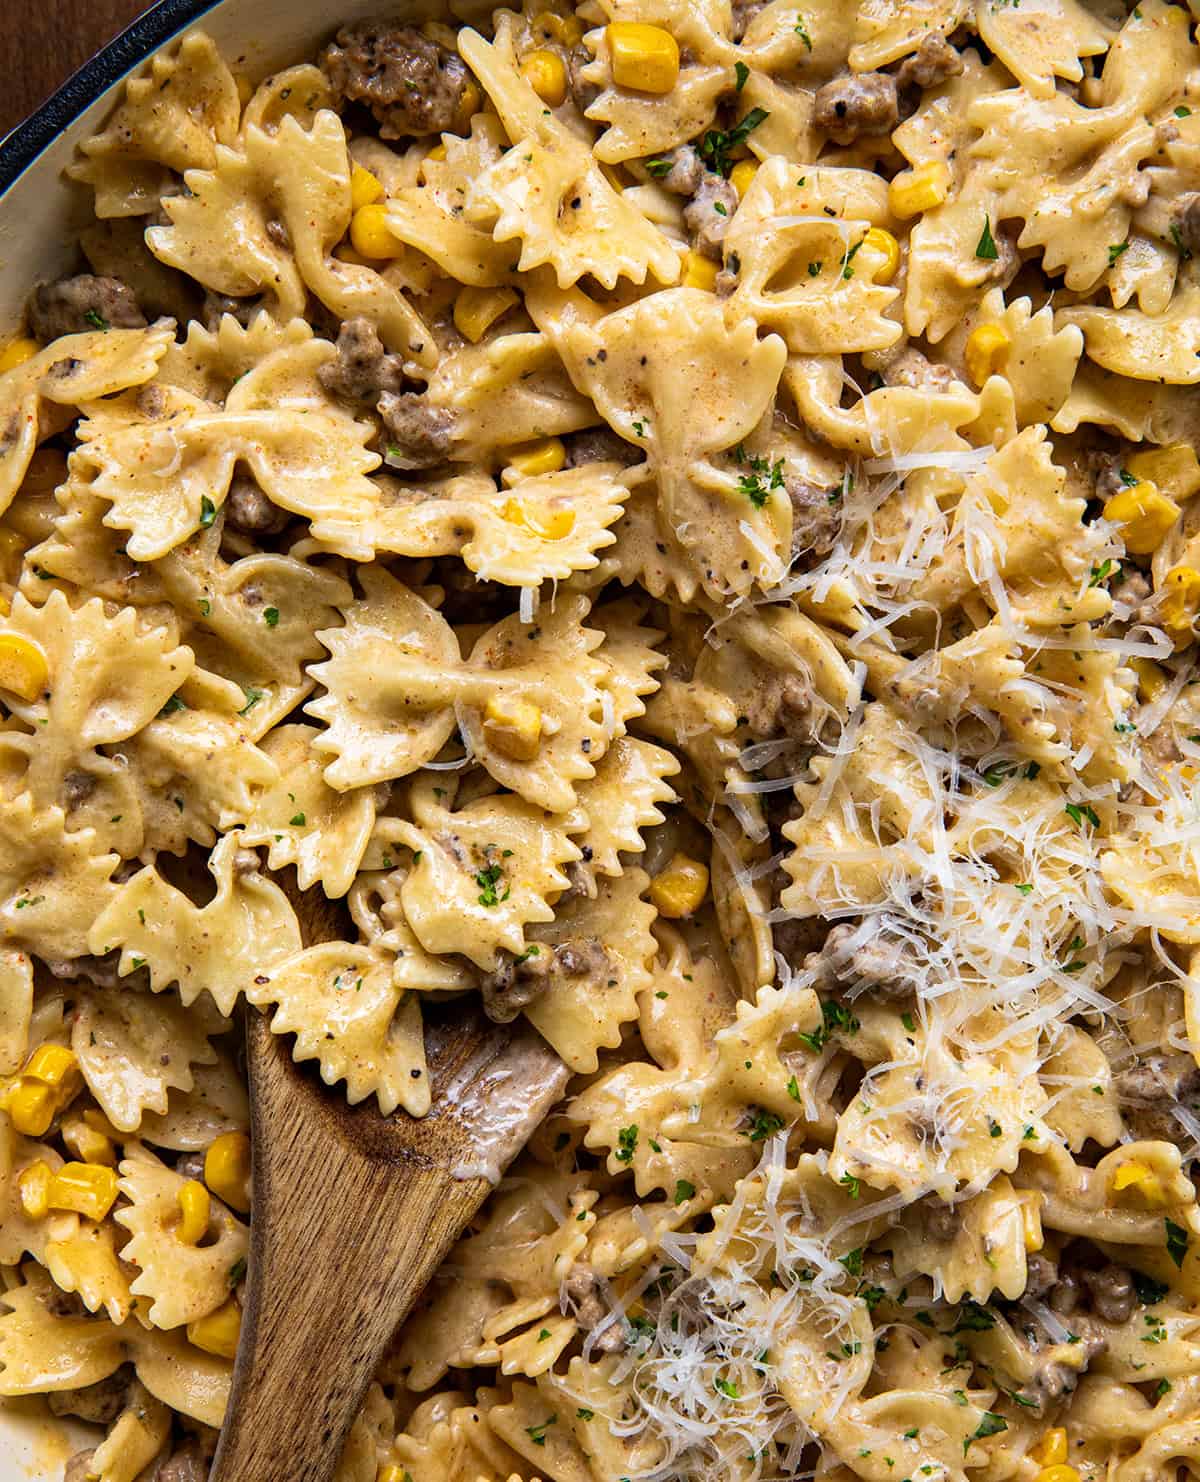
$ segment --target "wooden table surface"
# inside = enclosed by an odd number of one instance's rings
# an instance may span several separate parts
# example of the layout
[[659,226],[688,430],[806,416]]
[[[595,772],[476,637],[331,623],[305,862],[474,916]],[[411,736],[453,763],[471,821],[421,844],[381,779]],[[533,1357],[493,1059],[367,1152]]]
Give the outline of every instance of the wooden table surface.
[[3,59],[4,86],[0,90],[0,136],[8,131],[49,96],[66,78],[148,7],[148,0],[0,0],[0,55]]

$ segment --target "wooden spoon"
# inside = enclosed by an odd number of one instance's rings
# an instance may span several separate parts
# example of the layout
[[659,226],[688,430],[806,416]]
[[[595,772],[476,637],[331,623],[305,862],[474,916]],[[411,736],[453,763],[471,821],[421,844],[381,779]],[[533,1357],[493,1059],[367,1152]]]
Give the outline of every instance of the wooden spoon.
[[[429,1116],[417,1120],[400,1111],[385,1120],[371,1101],[351,1109],[339,1088],[324,1089],[313,1073],[292,1063],[290,1041],[272,1034],[263,1015],[249,1012],[247,1030],[252,1115],[254,1203],[246,1301],[230,1401],[209,1482],[328,1482],[336,1469],[345,1438],[390,1338],[490,1190],[485,1168],[497,1179],[566,1087],[568,1069],[532,1029],[495,1025],[464,999],[426,1012],[426,1046],[433,1104]],[[293,895],[306,943],[341,938],[323,895]]]

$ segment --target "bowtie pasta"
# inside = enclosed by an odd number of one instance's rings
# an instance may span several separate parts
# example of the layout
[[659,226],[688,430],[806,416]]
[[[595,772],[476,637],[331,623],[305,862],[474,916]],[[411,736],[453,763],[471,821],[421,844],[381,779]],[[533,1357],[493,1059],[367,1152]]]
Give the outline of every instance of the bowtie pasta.
[[[0,1390],[98,1427],[66,1482],[203,1482],[230,1390],[253,1213],[240,1019],[260,1011],[338,1095],[418,1118],[431,1109],[421,1010],[429,996],[477,995],[494,1021],[530,1020],[575,1076],[400,1330],[348,1437],[337,1482],[1170,1482],[1200,1471],[1200,832],[1200,460],[1200,49],[1191,8],[1156,0],[596,0],[530,0],[521,12],[462,4],[462,21],[348,23],[313,58],[263,80],[242,77],[200,31],[153,60],[69,170],[95,202],[76,273],[38,287],[0,366]],[[301,925],[313,899],[341,912],[343,940],[311,942]]]

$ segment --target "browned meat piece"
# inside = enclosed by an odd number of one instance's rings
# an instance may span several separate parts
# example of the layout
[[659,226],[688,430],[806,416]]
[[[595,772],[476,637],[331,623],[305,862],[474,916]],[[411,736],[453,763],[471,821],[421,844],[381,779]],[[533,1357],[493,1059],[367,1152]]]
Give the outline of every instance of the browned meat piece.
[[1045,1297],[1055,1286],[1058,1276],[1058,1268],[1055,1262],[1043,1253],[1035,1252],[1027,1256],[1027,1276],[1025,1295],[1034,1299]]
[[1092,451],[1086,455],[1085,463],[1095,482],[1095,494],[1097,498],[1106,500],[1126,486],[1121,472],[1122,463],[1121,456],[1106,452]]
[[66,1293],[54,1285],[47,1294],[44,1303],[47,1311],[53,1316],[58,1317],[85,1318],[89,1316],[88,1310],[77,1293]]
[[670,161],[671,167],[664,175],[657,170],[650,172],[664,188],[674,194],[691,197],[695,195],[705,174],[705,168],[697,150],[692,145],[683,145],[657,158]]
[[1177,1142],[1183,1135],[1183,1128],[1171,1109],[1177,1101],[1193,1111],[1200,1110],[1200,1071],[1189,1055],[1151,1056],[1117,1074],[1114,1081],[1123,1117],[1139,1138]]
[[899,90],[912,88],[933,89],[952,76],[960,75],[963,70],[963,61],[957,50],[947,42],[940,33],[934,32],[924,37],[917,51],[903,62],[895,76]]
[[1052,1311],[1063,1317],[1072,1315],[1078,1308],[1082,1294],[1082,1282],[1078,1271],[1064,1264],[1060,1268],[1048,1297],[1048,1304]]
[[584,429],[563,439],[567,450],[567,467],[576,467],[595,462],[615,462],[625,467],[641,462],[643,455],[641,450],[630,445],[608,426]]
[[77,1452],[68,1459],[65,1466],[63,1476],[63,1482],[86,1482],[89,1464],[95,1454],[94,1448]]
[[83,274],[53,283],[39,285],[31,295],[26,309],[30,335],[42,342],[50,342],[62,336],[91,330],[145,328],[147,322],[131,290],[120,279]]
[[957,379],[949,366],[932,362],[919,350],[908,346],[882,366],[880,374],[885,384],[891,386],[906,386],[916,389],[942,393]]
[[1094,1311],[1106,1321],[1120,1324],[1128,1321],[1138,1303],[1131,1273],[1128,1269],[1115,1264],[1109,1264],[1096,1271],[1090,1270],[1083,1271],[1083,1280],[1090,1294]]
[[719,262],[723,256],[722,244],[739,201],[737,191],[729,181],[711,172],[705,172],[693,197],[683,212],[685,224],[692,235],[693,245],[696,251]]
[[418,470],[434,467],[446,461],[451,449],[455,418],[449,410],[429,405],[422,396],[411,393],[385,392],[377,406],[388,434],[387,461],[391,466],[407,470]]
[[73,1416],[87,1422],[99,1425],[108,1425],[118,1416],[124,1407],[132,1376],[129,1366],[123,1366],[111,1376],[94,1384],[78,1389],[52,1392],[47,1397],[50,1410],[56,1416]]
[[197,1438],[189,1438],[169,1459],[159,1465],[154,1475],[154,1482],[205,1482],[209,1474],[209,1461],[202,1443]]
[[845,987],[863,986],[874,990],[885,998],[898,998],[915,992],[920,983],[908,947],[900,942],[881,940],[869,941],[852,948],[847,945],[858,929],[855,924],[847,922],[833,926],[821,950],[804,958],[804,969],[818,974],[815,986],[829,990]]
[[374,326],[368,319],[362,317],[346,321],[341,325],[337,342],[337,358],[320,367],[317,378],[328,393],[342,399],[361,404],[375,404],[385,392],[401,392],[404,384],[401,360],[387,352]]
[[376,18],[343,27],[319,59],[335,91],[348,102],[366,104],[376,119],[381,137],[386,140],[449,131],[466,120],[468,92],[473,86],[470,74],[461,58],[415,28]]
[[519,957],[502,952],[500,966],[481,980],[481,988],[485,1013],[495,1022],[507,1023],[544,992],[549,983],[554,955],[548,948],[535,944]]
[[768,0],[733,0],[732,14],[733,30],[733,38],[739,41],[743,38],[756,17],[766,8]]
[[55,978],[67,980],[85,978],[103,988],[131,988],[149,987],[148,970],[140,968],[133,974],[123,977],[117,972],[122,951],[118,948],[102,956],[85,955],[75,959],[61,960],[45,959],[47,968]]
[[591,939],[581,942],[568,942],[556,947],[554,955],[563,975],[571,978],[590,977],[594,986],[601,986],[601,980],[606,979],[609,971],[609,956],[599,940]]
[[601,88],[583,78],[583,71],[594,59],[589,49],[580,42],[572,48],[567,58],[568,80],[572,98],[578,108],[584,112],[599,98]]
[[1038,1352],[1038,1345],[1026,1338],[1021,1340],[1034,1360],[1034,1374],[1032,1379],[1013,1392],[1019,1404],[1035,1416],[1042,1416],[1057,1403],[1072,1393],[1092,1360],[1105,1350],[1108,1341],[1105,1337],[1086,1331],[1080,1334],[1081,1344],[1077,1349],[1083,1359],[1081,1367],[1076,1369],[1055,1361]]
[[73,770],[66,774],[63,781],[63,797],[66,811],[70,812],[88,799],[94,793],[97,783],[96,777],[82,770]]
[[795,674],[780,674],[775,670],[765,682],[757,686],[752,696],[741,703],[748,732],[756,741],[788,737],[801,742],[813,741],[813,693],[811,685]]
[[896,78],[878,71],[836,79],[822,86],[816,93],[813,120],[814,127],[842,145],[849,145],[862,136],[875,137],[889,134],[897,124],[899,116]]
[[189,1152],[178,1157],[175,1166],[175,1172],[182,1178],[203,1181],[205,1164],[205,1152]]
[[818,487],[792,475],[784,475],[784,487],[791,503],[793,516],[792,557],[803,564],[803,558],[823,560],[833,549],[841,535],[844,519],[840,495],[837,490]]
[[1200,193],[1188,192],[1177,197],[1175,204],[1175,224],[1178,230],[1178,246],[1193,254],[1200,252]]
[[[560,1292],[561,1302],[573,1313],[582,1331],[588,1332],[599,1324],[609,1312],[602,1298],[603,1281],[589,1265],[576,1263],[563,1281]],[[615,1321],[601,1334],[595,1345],[595,1351],[606,1353],[618,1352],[625,1346],[621,1322]]]
[[933,1199],[922,1206],[924,1217],[924,1225],[929,1239],[939,1242],[948,1242],[953,1240],[961,1227],[962,1219],[961,1211],[957,1213],[954,1205],[946,1203],[939,1199]]
[[228,314],[244,327],[248,327],[263,306],[260,297],[251,297],[245,298],[219,294],[210,291],[206,293],[202,310],[202,317],[206,328],[214,334],[219,328],[221,319]]
[[276,534],[283,530],[290,518],[288,512],[274,505],[252,477],[239,475],[233,479],[224,507],[227,528],[235,529],[247,534]]

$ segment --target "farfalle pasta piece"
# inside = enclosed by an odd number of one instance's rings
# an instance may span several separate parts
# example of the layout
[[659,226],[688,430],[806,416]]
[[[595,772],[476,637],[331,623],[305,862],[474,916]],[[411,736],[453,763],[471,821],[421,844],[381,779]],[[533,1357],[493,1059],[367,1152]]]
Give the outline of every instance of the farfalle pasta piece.
[[310,665],[309,672],[327,692],[306,706],[307,713],[326,722],[326,728],[313,742],[314,750],[334,758],[324,769],[329,786],[343,790],[407,775],[435,756],[454,731],[455,717],[444,688],[445,676],[462,664],[457,638],[437,610],[380,568],[366,567],[358,574],[365,597],[343,607],[344,625],[317,634],[332,655],[326,663]]
[[104,1311],[113,1323],[123,1323],[135,1306],[129,1279],[117,1251],[117,1240],[121,1233],[109,1219],[100,1224],[82,1218],[75,1233],[47,1241],[42,1259],[57,1287],[64,1292],[77,1295],[87,1310],[94,1313]]
[[21,1283],[0,1296],[0,1305],[9,1309],[0,1314],[0,1395],[12,1397],[86,1387],[107,1378],[125,1362],[132,1362],[139,1378],[153,1395],[174,1410],[208,1426],[220,1427],[228,1399],[233,1364],[194,1347],[178,1334],[145,1329],[138,1321],[114,1325],[102,1317],[61,1316],[53,1310],[53,1290],[48,1276],[31,1263],[21,1267]]
[[997,374],[1011,389],[1016,425],[1022,428],[1040,422],[1050,422],[1069,397],[1083,348],[1083,331],[1055,315],[1049,304],[1034,312],[1029,298],[1018,298],[1006,306],[1003,290],[996,288],[989,291],[959,329],[945,341],[948,352],[961,354],[969,333],[982,326],[997,326],[1009,339]]
[[[339,319],[369,318],[389,347],[406,353],[423,366],[435,363],[433,336],[401,292],[370,267],[333,258],[333,248],[345,235],[351,222],[350,165],[343,126],[335,113],[321,110],[308,130],[292,115],[283,116],[272,133],[249,123],[234,147],[218,146],[214,166],[186,172],[187,195],[165,197],[163,207],[171,224],[147,229],[147,245],[161,261],[186,273],[217,293],[242,297],[268,292],[277,319],[304,317],[309,290]],[[216,218],[227,225],[219,235],[211,230]]]
[[162,1163],[147,1150],[135,1144],[127,1147],[120,1165],[120,1190],[128,1203],[115,1211],[114,1220],[130,1233],[121,1255],[125,1261],[141,1269],[131,1288],[134,1295],[151,1299],[146,1315],[155,1328],[175,1328],[193,1322],[222,1306],[229,1298],[249,1248],[249,1230],[219,1200],[212,1196],[207,1235],[201,1243],[189,1244],[180,1237],[180,1192],[187,1180]]
[[119,1132],[136,1133],[145,1112],[166,1113],[170,1090],[191,1091],[195,1083],[194,1067],[216,1064],[218,1057],[209,1040],[228,1026],[214,1015],[187,1013],[166,994],[154,997],[126,989],[109,989],[92,986],[77,992],[70,1040],[88,1089],[111,1125]]
[[347,1100],[353,1105],[375,1094],[381,1114],[388,1117],[399,1105],[412,1116],[423,1116],[430,1108],[430,1095],[418,999],[398,984],[387,955],[345,942],[326,942],[257,974],[246,991],[251,1002],[260,1007],[276,1006],[270,1026],[275,1034],[295,1033],[293,1057],[297,1062],[316,1059],[327,1086],[345,1080]]
[[245,822],[242,837],[246,847],[266,846],[268,867],[274,872],[295,864],[299,890],[307,890],[319,881],[330,898],[344,896],[353,884],[375,824],[377,799],[371,787],[336,792],[323,780],[323,762],[312,744],[321,733],[314,727],[293,724],[274,728],[264,740],[263,750],[278,770],[274,784],[255,799],[254,811]]
[[625,869],[621,854],[641,854],[647,846],[642,831],[665,821],[659,805],[674,801],[677,795],[666,779],[679,773],[680,763],[671,752],[640,739],[625,735],[615,740],[596,767],[595,776],[577,787],[580,828],[574,835],[583,850],[589,872],[615,878]]
[[27,949],[52,962],[86,955],[88,925],[114,897],[117,889],[110,880],[119,862],[118,854],[99,852],[99,841],[91,830],[69,831],[61,808],[36,806],[27,792],[16,797],[0,799],[0,922],[8,945]]
[[233,1058],[225,1049],[218,1048],[217,1063],[211,1066],[195,1067],[193,1088],[189,1091],[171,1091],[167,1111],[161,1115],[145,1111],[139,1129],[139,1137],[144,1142],[176,1151],[195,1151],[205,1149],[219,1136],[228,1132],[248,1132],[250,1124],[249,1099],[245,1085]]
[[211,524],[226,498],[240,459],[273,504],[311,520],[313,534],[352,556],[370,559],[370,544],[345,534],[369,523],[378,506],[378,489],[365,475],[379,467],[379,455],[367,449],[376,434],[373,424],[357,421],[316,389],[315,372],[336,354],[329,342],[314,339],[275,351],[236,383],[220,411],[178,393],[166,418],[113,424],[102,410],[94,407],[78,431],[83,448],[78,456],[91,474],[90,490],[112,504],[104,523],[130,533],[125,548],[132,561],[156,561]]
[[616,877],[599,880],[594,897],[580,896],[557,908],[553,925],[531,928],[527,936],[530,947],[550,955],[550,970],[545,988],[523,1012],[574,1072],[594,1072],[598,1066],[598,1050],[620,1046],[623,1025],[638,1017],[637,995],[651,985],[649,966],[658,949],[650,928],[658,912],[642,897],[650,883],[645,871],[635,867]]
[[1175,385],[1193,385],[1200,381],[1200,287],[1186,286],[1174,295],[1164,313],[1152,316],[1131,307],[1118,309],[1089,304],[1061,310],[1057,317],[1065,324],[1077,327],[1083,333],[1086,355],[1105,370],[1130,379]]
[[1024,248],[1042,248],[1044,271],[1063,274],[1069,289],[1091,289],[1109,266],[1109,247],[1125,242],[1138,198],[1137,172],[1158,146],[1155,131],[1145,119],[1182,92],[1188,71],[1195,66],[1200,54],[1187,39],[1185,14],[1157,0],[1150,0],[1129,17],[1109,52],[1100,78],[1099,105],[1089,109],[1062,93],[1038,99],[1020,88],[982,98],[969,105],[968,118],[983,135],[970,149],[988,184],[998,192],[997,217],[1018,217],[1025,223],[1017,243]]
[[581,851],[553,817],[517,796],[482,797],[453,812],[437,797],[433,783],[423,779],[411,788],[411,821],[397,821],[395,835],[412,851],[413,867],[401,886],[400,899],[409,925],[423,948],[432,953],[461,953],[487,972],[496,969],[501,949],[518,957],[526,948],[525,926],[555,919],[548,897],[556,897],[570,884],[563,867],[581,858]]
[[210,902],[200,908],[149,865],[115,890],[106,908],[94,920],[88,934],[89,949],[101,955],[120,947],[119,973],[124,976],[145,964],[154,992],[176,983],[185,1008],[207,989],[221,1014],[227,1014],[255,976],[300,950],[299,928],[292,907],[278,886],[258,874],[257,859],[247,872],[238,857],[243,842],[236,830],[221,837],[207,864],[217,888]]
[[1011,1300],[1019,1298],[1027,1287],[1027,1210],[1036,1210],[1036,1202],[1015,1192],[1007,1176],[999,1175],[984,1192],[953,1206],[954,1230],[944,1236],[924,1217],[929,1207],[920,1203],[909,1208],[892,1235],[893,1270],[902,1279],[920,1273],[937,1278],[947,1301],[960,1303],[965,1296],[980,1304],[987,1302],[994,1291]]
[[971,0],[866,0],[858,8],[855,20],[854,43],[849,53],[849,64],[855,72],[873,70],[900,59],[917,48],[926,35],[932,31],[947,35],[966,21],[972,10]]
[[[114,616],[98,598],[73,609],[61,591],[53,591],[43,606],[35,607],[18,593],[3,626],[36,647],[46,661],[47,675],[42,691],[29,702],[10,696],[10,710],[23,729],[14,724],[0,735],[0,763],[14,770],[16,786],[29,792],[38,807],[63,807],[73,830],[90,827],[105,841],[112,836],[112,815],[124,813],[129,792],[118,766],[98,749],[128,740],[151,722],[194,669],[192,651],[175,643],[170,628],[146,628],[133,608],[124,608]],[[124,852],[133,853],[142,845],[135,824]]]
[[211,169],[216,161],[216,146],[234,143],[242,110],[237,84],[211,38],[199,30],[186,34],[173,54],[163,53],[153,58],[146,74],[128,79],[123,101],[102,132],[87,138],[80,147],[82,158],[68,167],[69,176],[95,189],[95,214],[102,219],[117,216],[143,216],[153,214],[173,175],[181,175],[190,169]]
[[1113,36],[1113,29],[1079,0],[1053,0],[1036,8],[993,3],[989,0],[975,0],[975,21],[980,38],[1034,98],[1050,98],[1055,94],[1056,77],[1078,84],[1084,73],[1081,59],[1104,54]]
[[729,329],[721,305],[710,293],[684,288],[662,291],[590,324],[575,322],[562,335],[563,354],[574,381],[588,392],[611,427],[626,441],[645,450],[665,520],[698,566],[705,589],[718,598],[746,591],[755,583],[769,587],[783,575],[791,533],[790,506],[781,488],[757,487],[752,498],[744,488],[736,465],[717,465],[716,457],[742,443],[770,409],[787,354],[783,342],[775,335],[759,340],[749,319]]
[[56,1174],[64,1161],[57,1151],[45,1142],[18,1134],[7,1115],[0,1127],[0,1264],[9,1267],[17,1265],[27,1253],[44,1265],[47,1243],[74,1238],[78,1233],[80,1221],[76,1214],[65,1211],[50,1211],[39,1217],[32,1216],[26,1209],[20,1193],[20,1179],[25,1170],[40,1161]]
[[589,274],[610,290],[621,276],[641,284],[650,273],[661,283],[674,283],[680,275],[679,257],[671,243],[603,174],[588,145],[548,110],[517,69],[510,26],[501,25],[492,45],[470,28],[459,32],[458,47],[495,106],[514,146],[470,184],[466,206],[467,220],[489,228],[496,242],[521,241],[519,271],[528,272],[548,264],[563,289]]
[[63,408],[77,406],[150,382],[173,337],[173,326],[166,324],[142,330],[111,329],[61,337],[26,361],[0,375],[0,515],[9,507],[26,475],[41,435],[41,399]]
[[1100,857],[1100,871],[1107,887],[1127,906],[1154,919],[1157,931],[1166,939],[1185,945],[1200,945],[1200,863],[1193,842],[1182,848],[1179,841],[1190,811],[1182,801],[1171,797],[1159,805],[1152,818],[1143,822],[1136,835],[1124,834],[1112,840],[1111,845]]
[[10,948],[0,949],[0,1075],[13,1075],[24,1061],[28,1050],[33,1001],[33,963],[27,953]]
[[763,163],[731,221],[723,246],[727,262],[737,261],[736,285],[726,307],[731,325],[747,316],[781,335],[792,353],[821,355],[886,349],[899,339],[903,329],[886,312],[898,297],[900,289],[875,283],[875,276],[883,267],[887,256],[868,231],[890,220],[886,190],[880,177],[867,171],[811,167],[799,179],[791,160],[775,157]]
[[459,479],[434,500],[406,491],[384,506],[374,523],[376,548],[412,557],[457,555],[479,579],[517,586],[536,586],[546,580],[564,580],[576,573],[593,571],[600,563],[600,553],[618,540],[611,527],[619,520],[630,490],[618,476],[618,465],[600,463],[521,480],[509,490],[496,490],[490,480]]

